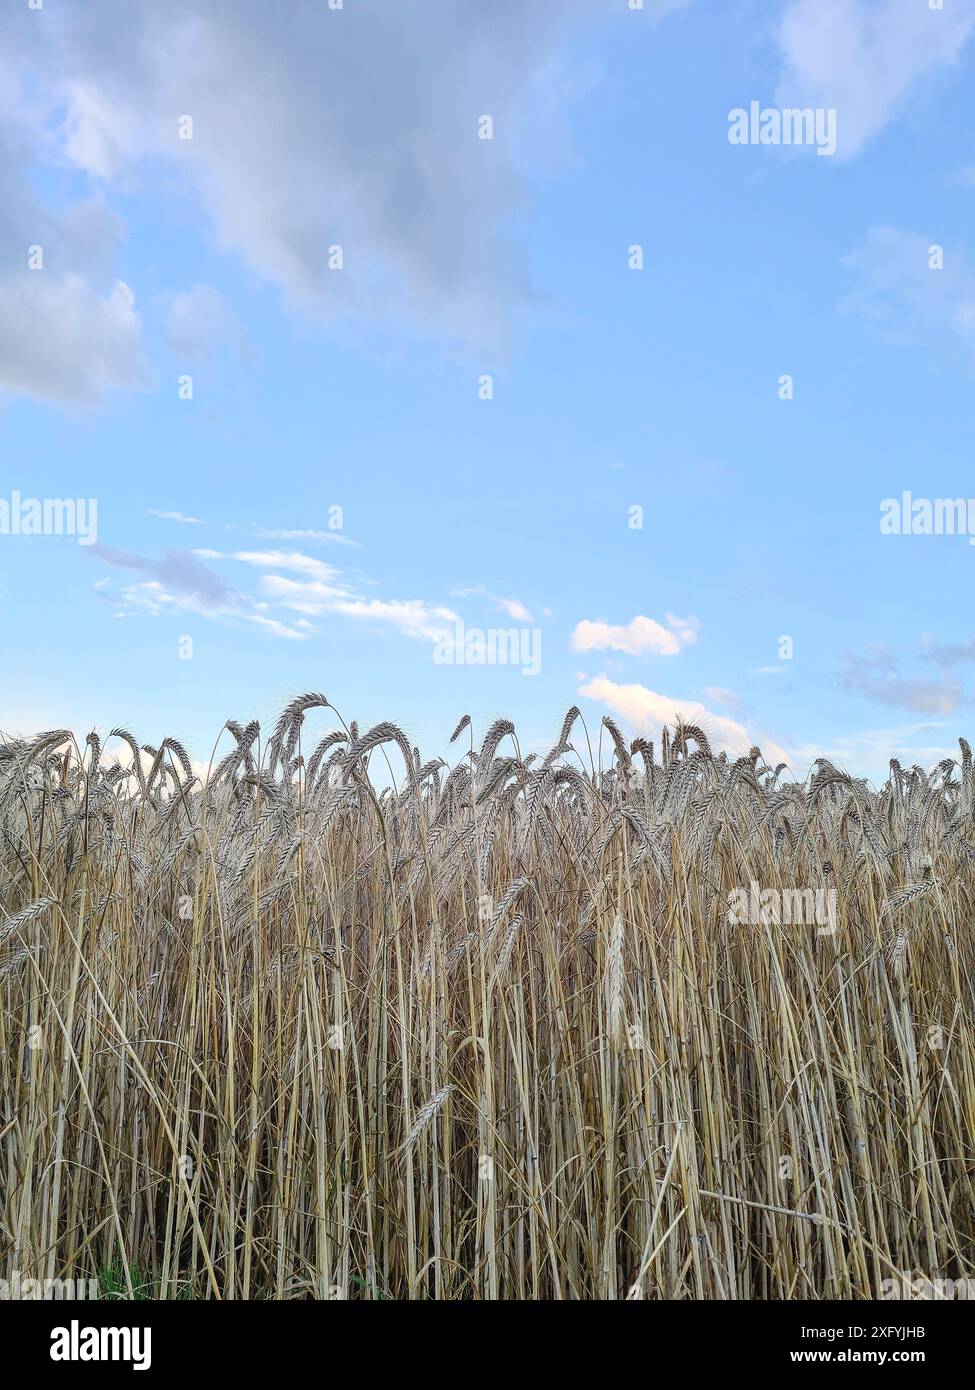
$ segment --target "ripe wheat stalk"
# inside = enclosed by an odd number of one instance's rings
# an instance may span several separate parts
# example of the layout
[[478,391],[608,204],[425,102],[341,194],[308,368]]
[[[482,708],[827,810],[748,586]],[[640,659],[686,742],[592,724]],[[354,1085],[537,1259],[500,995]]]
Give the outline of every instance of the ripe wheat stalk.
[[[972,988],[975,791],[969,747],[931,774],[897,765],[877,791],[821,760],[802,785],[760,759],[714,756],[701,729],[680,725],[662,738],[662,762],[643,739],[628,745],[612,721],[592,740],[573,708],[548,756],[523,755],[512,725],[498,720],[478,742],[466,715],[454,733],[458,762],[425,761],[397,726],[347,727],[318,692],[293,700],[264,742],[258,725],[228,722],[209,777],[199,780],[180,741],[142,748],[125,729],[77,748],[65,730],[0,749],[0,1272],[43,1279],[114,1276],[123,1296],[233,1298],[869,1298],[900,1271],[975,1276],[975,1025]],[[773,890],[830,888],[837,897],[832,930],[771,920],[731,925],[728,894],[754,883]],[[310,722],[335,719],[334,730],[312,739]]]

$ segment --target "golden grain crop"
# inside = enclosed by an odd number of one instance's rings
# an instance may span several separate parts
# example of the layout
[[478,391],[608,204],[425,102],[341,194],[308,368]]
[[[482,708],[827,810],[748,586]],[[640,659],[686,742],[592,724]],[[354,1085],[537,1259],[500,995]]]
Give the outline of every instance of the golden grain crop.
[[[801,785],[750,756],[713,756],[701,729],[677,726],[659,747],[626,743],[609,720],[590,738],[574,709],[549,756],[523,756],[513,726],[500,720],[477,741],[466,718],[455,733],[456,765],[423,761],[396,726],[347,727],[317,694],[288,706],[269,738],[230,720],[211,777],[201,782],[175,739],[142,751],[124,730],[78,749],[64,730],[0,748],[0,1269],[38,1278],[111,1276],[122,1293],[158,1297],[531,1299],[876,1297],[882,1281],[912,1270],[949,1278],[975,1274],[975,1025],[972,993],[975,781],[969,749],[931,774],[895,764],[878,791],[821,761]],[[731,893],[835,895],[832,919],[731,921]],[[335,733],[313,741],[309,719],[334,719]]]

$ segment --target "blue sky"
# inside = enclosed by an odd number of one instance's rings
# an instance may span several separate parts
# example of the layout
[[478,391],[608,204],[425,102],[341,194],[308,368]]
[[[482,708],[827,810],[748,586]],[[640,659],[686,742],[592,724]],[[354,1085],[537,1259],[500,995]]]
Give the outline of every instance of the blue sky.
[[[182,736],[203,764],[226,717],[271,719],[296,692],[321,689],[349,720],[396,719],[429,754],[441,752],[459,716],[514,718],[526,749],[549,746],[570,703],[651,737],[679,712],[704,724],[717,745],[738,753],[754,742],[801,777],[818,753],[878,780],[892,754],[930,766],[970,730],[975,644],[969,597],[975,557],[964,535],[881,535],[885,497],[968,498],[972,485],[975,354],[975,1],[799,0],[507,4],[294,0],[282,12],[244,0],[21,4],[0,18],[0,497],[97,499],[97,537],[0,535],[0,730],[128,726],[143,740]],[[729,111],[750,105],[835,110],[837,150],[729,143]],[[436,662],[437,633],[522,627],[541,647],[541,667]],[[28,269],[28,247],[43,248],[43,269]]]

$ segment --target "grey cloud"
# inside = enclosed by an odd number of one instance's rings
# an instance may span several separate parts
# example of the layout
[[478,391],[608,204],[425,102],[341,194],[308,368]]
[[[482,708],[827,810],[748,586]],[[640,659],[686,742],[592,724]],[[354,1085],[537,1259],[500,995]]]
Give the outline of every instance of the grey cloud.
[[951,678],[929,679],[901,676],[896,657],[888,646],[877,645],[868,648],[863,654],[847,654],[844,658],[839,682],[847,690],[888,706],[932,714],[952,714],[963,699],[961,683]]
[[743,719],[753,713],[752,707],[735,693],[723,687],[707,686],[704,692],[708,701],[726,710],[736,718]]
[[[96,402],[106,390],[147,387],[150,377],[143,351],[141,325],[131,290],[113,275],[117,249],[125,224],[97,201],[85,201],[58,212],[43,206],[26,181],[24,159],[14,126],[0,137],[0,390],[65,405],[80,406]],[[28,267],[28,251],[38,247],[43,260],[41,269]]]
[[[28,47],[59,24],[55,13],[32,11],[25,5],[5,6],[0,14],[0,390],[65,405],[82,406],[96,402],[108,389],[146,387],[150,380],[142,344],[141,324],[130,289],[116,279],[117,250],[125,229],[122,220],[95,198],[64,206],[48,207],[39,196],[29,174],[39,161],[60,159],[58,140],[52,136],[52,112],[37,90],[45,75],[29,71]],[[43,269],[28,269],[29,247],[43,249]]]
[[167,336],[171,353],[186,361],[206,360],[213,357],[224,347],[242,356],[248,354],[250,346],[246,331],[228,300],[213,287],[205,284],[196,284],[190,290],[167,296]]
[[[467,351],[505,353],[520,313],[538,303],[519,248],[504,226],[543,170],[565,156],[564,109],[589,81],[566,68],[566,44],[581,23],[610,17],[637,25],[641,19],[613,0],[550,0],[486,5],[480,0],[427,0],[390,4],[359,0],[335,12],[319,0],[292,0],[285,13],[265,0],[99,0],[98,5],[70,7],[44,25],[16,25],[21,64],[33,72],[52,103],[68,107],[62,131],[65,154],[93,175],[125,183],[148,178],[148,161],[156,158],[198,195],[220,249],[234,251],[259,278],[281,285],[293,306],[353,322],[367,336],[390,319]],[[477,139],[477,120],[487,113],[496,122],[493,142]],[[327,249],[335,243],[344,247],[345,269],[327,270]],[[194,119],[193,141],[177,139],[177,121],[184,114]]]
[[89,548],[88,555],[110,566],[138,573],[161,585],[168,593],[190,598],[206,609],[224,611],[247,608],[248,601],[240,592],[229,586],[190,551],[179,549],[166,551],[158,561],[137,553],[96,543]]
[[[347,586],[334,566],[296,551],[236,552],[229,556],[207,550],[207,558],[236,561],[262,570],[259,599],[227,584],[203,562],[200,554],[183,549],[167,550],[159,559],[98,543],[88,547],[88,555],[106,565],[141,576],[140,582],[118,588],[103,579],[96,587],[101,598],[118,603],[123,616],[139,614],[155,617],[184,610],[212,618],[242,620],[278,636],[302,639],[317,631],[308,618],[329,614],[395,628],[406,636],[433,640],[459,616],[450,609],[421,599],[367,599]],[[288,612],[288,623],[273,616],[276,609]],[[283,576],[281,570],[299,575],[297,580]]]
[[926,658],[945,668],[971,661],[975,661],[975,638],[963,643],[939,645],[934,639],[929,638],[922,643],[922,652]]

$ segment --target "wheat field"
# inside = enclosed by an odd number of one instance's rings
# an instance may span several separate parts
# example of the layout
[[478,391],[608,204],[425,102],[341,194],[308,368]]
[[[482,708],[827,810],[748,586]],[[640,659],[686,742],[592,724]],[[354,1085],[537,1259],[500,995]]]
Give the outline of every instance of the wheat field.
[[[896,764],[879,790],[820,760],[803,784],[749,756],[713,755],[702,729],[677,724],[659,746],[625,740],[609,718],[591,732],[572,708],[550,754],[523,756],[513,725],[500,719],[478,738],[465,716],[451,740],[457,761],[424,760],[395,725],[347,726],[320,693],[294,699],[270,733],[228,720],[209,777],[197,777],[179,740],[142,749],[125,729],[78,748],[66,730],[0,746],[0,1269],[35,1278],[94,1278],[121,1297],[256,1299],[875,1299],[883,1281],[912,1271],[953,1278],[975,1275],[975,1046],[972,889],[975,884],[975,773],[968,744],[932,773]],[[729,898],[750,889],[813,891],[836,904],[829,921],[730,920]]]

